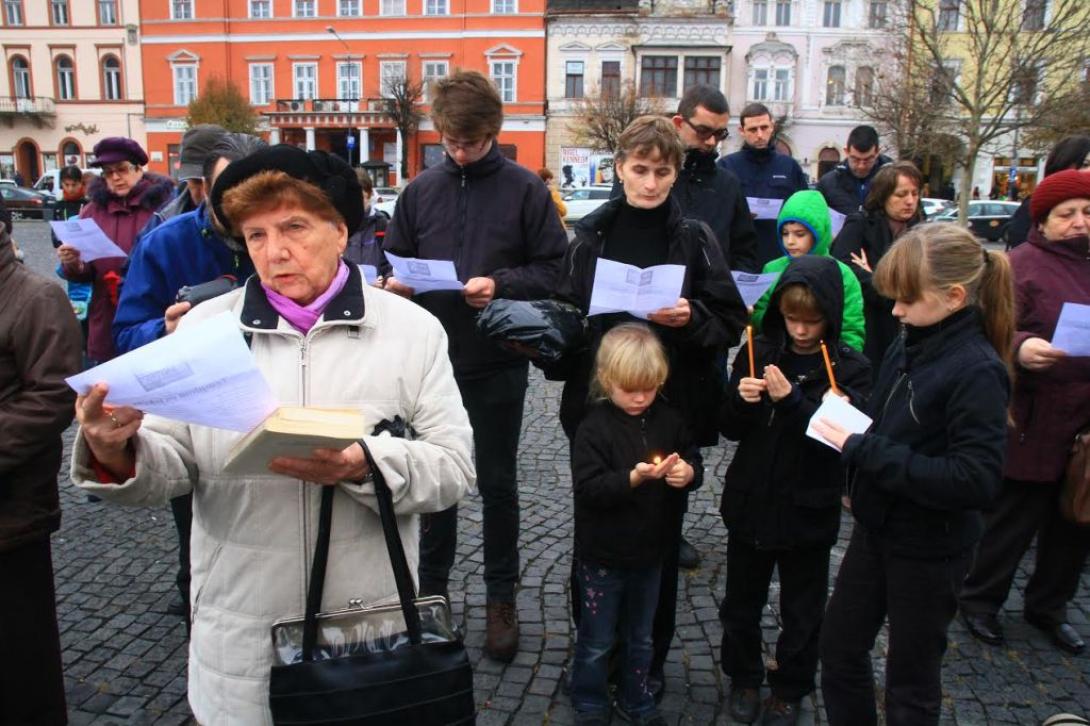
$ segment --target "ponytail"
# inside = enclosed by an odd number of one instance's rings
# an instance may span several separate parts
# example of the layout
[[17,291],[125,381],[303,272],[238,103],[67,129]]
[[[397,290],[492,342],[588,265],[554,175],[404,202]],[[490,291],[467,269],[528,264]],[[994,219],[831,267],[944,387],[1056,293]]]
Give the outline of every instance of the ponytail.
[[1013,369],[1012,348],[1015,331],[1015,308],[1013,288],[1013,271],[1005,253],[984,249],[985,264],[977,295],[978,304],[982,312],[986,336],[993,347],[1009,369]]

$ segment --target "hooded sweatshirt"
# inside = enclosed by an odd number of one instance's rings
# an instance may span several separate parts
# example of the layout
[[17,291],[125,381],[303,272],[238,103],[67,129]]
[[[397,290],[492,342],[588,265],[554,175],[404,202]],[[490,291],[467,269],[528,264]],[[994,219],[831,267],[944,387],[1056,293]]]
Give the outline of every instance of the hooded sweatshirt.
[[[776,222],[777,238],[784,256],[768,262],[763,268],[762,273],[782,273],[792,260],[783,246],[781,234],[783,226],[790,222],[797,222],[805,226],[814,238],[814,243],[807,256],[830,257],[831,235],[831,225],[829,209],[822,194],[816,191],[807,190],[794,193],[783,206]],[[840,338],[847,345],[862,352],[865,338],[865,323],[862,292],[858,279],[849,266],[837,261],[843,280],[843,300]],[[755,330],[760,331],[775,284],[755,303],[752,321]]]

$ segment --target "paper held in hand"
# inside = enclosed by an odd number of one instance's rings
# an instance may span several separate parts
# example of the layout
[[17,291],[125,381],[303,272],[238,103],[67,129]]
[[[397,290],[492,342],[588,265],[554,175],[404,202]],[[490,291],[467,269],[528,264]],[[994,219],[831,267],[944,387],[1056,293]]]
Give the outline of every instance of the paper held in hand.
[[814,427],[815,422],[825,419],[842,427],[852,433],[865,433],[872,423],[872,419],[839,396],[835,395],[828,395],[822,404],[812,416],[806,431],[806,435],[836,450],[840,450],[816,431]]
[[440,260],[409,258],[404,258],[386,251],[385,255],[393,269],[392,274],[399,282],[412,288],[418,294],[432,291],[445,290],[463,290],[464,286],[458,279],[453,262],[448,260]]
[[600,257],[597,261],[588,315],[592,316],[605,313],[624,312],[646,319],[652,313],[660,309],[675,306],[680,298],[685,274],[685,266],[670,264],[653,266],[644,269]]
[[731,274],[746,307],[752,307],[776,281],[780,273],[758,274],[732,271]]
[[1090,356],[1090,305],[1065,302],[1062,308],[1053,336],[1051,343],[1053,347],[1063,351],[1069,355],[1079,357]]
[[105,234],[93,219],[73,218],[65,221],[51,221],[50,225],[55,235],[63,243],[77,249],[80,253],[80,261],[87,262],[104,258],[123,258],[128,255],[109,238]]
[[847,216],[830,207],[829,211],[831,227],[831,235],[834,239],[842,229],[846,220]]
[[279,408],[236,443],[228,455],[223,469],[224,473],[242,475],[269,475],[268,463],[275,457],[311,458],[314,448],[341,450],[362,438],[365,432],[365,422],[362,412],[357,409],[312,408],[285,406]]
[[752,197],[746,197],[751,214],[758,220],[776,220],[785,201],[781,199],[775,199]]

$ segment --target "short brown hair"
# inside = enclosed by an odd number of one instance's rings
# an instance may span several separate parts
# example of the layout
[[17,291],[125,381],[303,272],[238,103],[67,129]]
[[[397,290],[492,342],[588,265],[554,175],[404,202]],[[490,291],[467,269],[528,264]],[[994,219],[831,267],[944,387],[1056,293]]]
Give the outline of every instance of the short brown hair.
[[[918,191],[922,190],[923,184],[922,174],[912,162],[906,161],[898,161],[881,167],[874,177],[863,205],[864,209],[870,211],[882,211],[896,189],[900,177],[906,177],[914,183]],[[917,216],[921,214],[922,204],[917,209]]]
[[537,171],[538,176],[542,179],[543,182],[548,183],[554,178],[554,174],[550,169],[546,168],[542,168]]
[[674,125],[668,120],[660,116],[646,115],[637,118],[623,131],[618,140],[614,158],[619,164],[632,155],[646,157],[657,151],[660,158],[680,170],[684,154],[684,147]]
[[806,318],[824,318],[824,312],[812,290],[802,283],[794,283],[786,286],[780,295],[778,307],[781,313],[785,316],[789,315]]
[[463,139],[474,139],[486,136],[499,136],[503,121],[503,107],[501,99],[494,83],[479,72],[470,70],[457,70],[452,74],[436,82],[432,97],[431,117],[437,131]]
[[232,233],[241,237],[241,226],[244,221],[255,214],[262,213],[294,205],[326,221],[336,224],[345,224],[345,220],[326,195],[315,185],[281,171],[265,170],[250,177],[224,192],[221,207],[228,220],[219,220],[230,223]]
[[363,193],[369,196],[373,194],[374,188],[372,179],[369,173],[363,169],[355,169],[356,175],[362,189]]

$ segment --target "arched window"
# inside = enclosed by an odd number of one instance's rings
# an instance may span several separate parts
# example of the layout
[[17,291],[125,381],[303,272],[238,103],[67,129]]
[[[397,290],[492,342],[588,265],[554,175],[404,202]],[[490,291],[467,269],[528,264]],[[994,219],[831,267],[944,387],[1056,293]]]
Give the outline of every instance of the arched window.
[[14,56],[11,62],[12,82],[14,94],[17,98],[31,98],[33,95],[31,81],[30,67],[28,61],[23,56]]
[[61,157],[62,165],[82,166],[81,158],[82,154],[79,144],[73,140],[68,140],[62,143],[61,150]]
[[123,99],[122,88],[121,64],[117,57],[109,55],[102,59],[102,95],[104,100],[119,100]]
[[831,66],[828,70],[826,96],[826,106],[840,106],[844,105],[846,74],[844,66]]
[[868,107],[873,105],[874,85],[875,76],[873,68],[866,66],[857,68],[855,76],[855,88],[854,95],[856,105],[860,107]]
[[55,61],[56,79],[57,100],[73,100],[76,96],[74,65],[70,57],[63,55],[57,57]]

